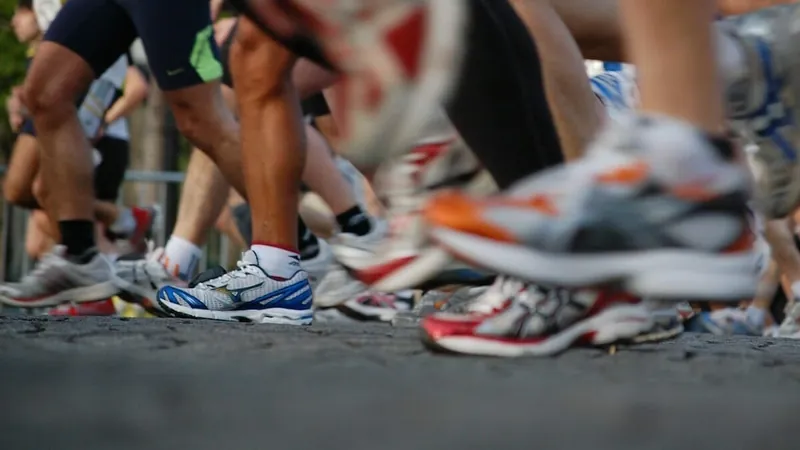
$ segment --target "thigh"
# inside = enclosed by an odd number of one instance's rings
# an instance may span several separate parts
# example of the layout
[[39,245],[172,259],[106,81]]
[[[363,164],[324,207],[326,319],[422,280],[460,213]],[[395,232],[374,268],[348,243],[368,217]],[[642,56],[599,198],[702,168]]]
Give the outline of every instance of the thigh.
[[161,89],[166,91],[182,89],[218,80],[223,76],[223,70],[211,22],[209,2],[204,0],[117,0],[128,12],[143,43],[148,59],[150,69]]
[[507,0],[465,0],[470,2],[472,19],[467,45],[467,53],[459,84],[453,97],[446,107],[452,122],[501,188],[506,188],[523,177],[562,161],[560,145],[546,99],[537,50],[526,28]]
[[129,160],[129,142],[125,140],[109,137],[104,137],[95,146],[99,153],[101,158],[100,163],[96,166],[94,179],[95,189],[95,194],[97,199],[113,202],[117,199],[121,185],[124,180],[125,172],[127,168]]
[[84,59],[94,72],[95,77],[99,77],[122,55],[127,51],[137,35],[132,22],[126,11],[112,0],[71,0],[66,2],[46,32],[44,39],[56,43],[69,49]]

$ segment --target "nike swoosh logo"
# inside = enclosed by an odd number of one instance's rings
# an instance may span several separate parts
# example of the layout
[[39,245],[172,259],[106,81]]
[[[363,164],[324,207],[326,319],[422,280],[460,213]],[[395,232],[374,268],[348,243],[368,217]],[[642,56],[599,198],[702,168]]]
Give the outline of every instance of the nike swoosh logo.
[[167,72],[166,72],[168,76],[173,76],[181,73],[185,70],[182,68],[178,69],[172,70],[167,70]]

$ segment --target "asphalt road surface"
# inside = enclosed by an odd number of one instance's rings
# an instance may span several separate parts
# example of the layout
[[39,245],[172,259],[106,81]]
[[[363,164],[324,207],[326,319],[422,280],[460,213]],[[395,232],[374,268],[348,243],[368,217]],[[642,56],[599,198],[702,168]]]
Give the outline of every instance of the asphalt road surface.
[[245,449],[457,449],[461,450],[542,449],[640,450],[655,449],[797,449],[800,430],[800,343],[775,339],[726,338],[688,334],[673,342],[621,350],[613,356],[598,350],[575,350],[557,358],[506,360],[432,355],[423,349],[414,330],[381,325],[333,324],[301,328],[162,319],[0,317],[0,450]]

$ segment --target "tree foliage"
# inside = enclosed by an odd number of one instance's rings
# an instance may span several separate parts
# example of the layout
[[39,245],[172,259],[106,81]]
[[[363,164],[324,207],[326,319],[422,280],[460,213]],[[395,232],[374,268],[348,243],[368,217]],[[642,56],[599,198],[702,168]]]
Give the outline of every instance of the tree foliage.
[[7,97],[12,87],[21,83],[24,77],[25,69],[25,55],[26,47],[17,41],[11,28],[10,23],[18,0],[0,0],[0,151],[0,155],[10,148],[13,138],[8,121],[5,105]]

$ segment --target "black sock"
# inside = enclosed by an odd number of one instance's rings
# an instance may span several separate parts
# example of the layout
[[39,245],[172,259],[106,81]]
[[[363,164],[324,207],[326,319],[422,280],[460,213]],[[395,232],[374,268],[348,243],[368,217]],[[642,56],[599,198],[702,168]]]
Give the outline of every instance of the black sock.
[[69,259],[81,263],[85,263],[91,260],[96,253],[95,247],[94,222],[87,220],[69,220],[58,222],[59,229],[61,236],[61,242],[66,248],[66,254]]
[[317,238],[307,227],[302,219],[298,217],[298,242],[299,240],[298,250],[303,261],[314,257],[319,254],[319,243]]
[[710,134],[706,134],[707,138],[712,145],[720,156],[724,159],[728,161],[734,160],[736,156],[734,147],[731,139],[727,137],[723,136],[715,136]]
[[336,220],[342,232],[354,234],[358,236],[363,236],[369,233],[372,229],[372,225],[366,213],[362,210],[360,206],[357,205],[336,216]]

